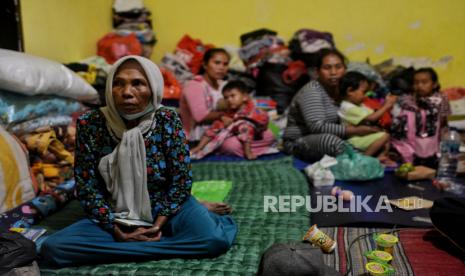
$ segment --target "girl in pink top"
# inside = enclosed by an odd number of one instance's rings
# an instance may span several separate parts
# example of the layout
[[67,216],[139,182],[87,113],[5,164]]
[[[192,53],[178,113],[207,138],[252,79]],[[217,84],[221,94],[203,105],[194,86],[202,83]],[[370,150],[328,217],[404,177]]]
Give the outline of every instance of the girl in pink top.
[[404,162],[410,162],[416,165],[425,165],[433,168],[437,167],[440,138],[442,132],[447,124],[447,116],[450,115],[450,107],[447,97],[440,92],[440,87],[437,73],[431,68],[420,68],[415,71],[413,86],[414,91],[413,95],[406,95],[402,97],[400,102],[401,110],[394,118],[391,133],[393,146],[401,156]]
[[[228,70],[230,56],[223,48],[214,48],[206,51],[204,55],[201,75],[196,76],[193,80],[189,81],[184,85],[180,102],[180,114],[183,124],[185,132],[189,141],[194,142],[199,141],[205,132],[215,120],[220,120],[227,121],[231,119],[223,114],[225,113],[217,110],[217,105],[222,96],[221,90],[225,83],[224,79]],[[266,130],[263,135],[263,139],[254,141],[251,145],[251,150],[256,156],[268,153],[270,151],[270,147],[274,142],[274,137],[270,130]],[[224,141],[219,151],[224,154],[240,156],[245,156],[241,142],[235,137],[230,137]]]

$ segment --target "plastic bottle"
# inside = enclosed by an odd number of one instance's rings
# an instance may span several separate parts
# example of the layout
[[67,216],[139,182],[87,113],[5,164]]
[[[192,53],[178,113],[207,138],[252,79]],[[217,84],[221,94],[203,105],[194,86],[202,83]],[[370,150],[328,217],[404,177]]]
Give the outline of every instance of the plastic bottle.
[[461,143],[461,139],[459,133],[453,128],[451,128],[443,134],[440,145],[440,156],[438,169],[437,176],[437,180],[443,183],[448,183],[446,190],[457,194],[461,194],[464,188],[462,185],[456,182],[458,159],[459,150]]

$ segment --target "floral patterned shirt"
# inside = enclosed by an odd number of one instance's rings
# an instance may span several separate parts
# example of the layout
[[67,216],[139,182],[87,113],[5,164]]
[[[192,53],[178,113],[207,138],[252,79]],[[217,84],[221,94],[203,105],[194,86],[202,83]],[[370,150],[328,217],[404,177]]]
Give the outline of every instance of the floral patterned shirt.
[[[147,182],[154,220],[158,216],[171,216],[177,213],[182,204],[189,198],[192,184],[192,174],[188,146],[181,122],[176,112],[166,107],[162,107],[156,111],[155,118],[156,123],[151,131],[143,135],[146,147]],[[86,213],[106,230],[113,230],[113,214],[114,206],[104,181],[99,172],[98,167],[101,158],[114,150],[119,142],[107,129],[104,115],[98,110],[92,110],[82,115],[77,121],[76,153],[75,162],[75,175],[77,190],[77,195]]]

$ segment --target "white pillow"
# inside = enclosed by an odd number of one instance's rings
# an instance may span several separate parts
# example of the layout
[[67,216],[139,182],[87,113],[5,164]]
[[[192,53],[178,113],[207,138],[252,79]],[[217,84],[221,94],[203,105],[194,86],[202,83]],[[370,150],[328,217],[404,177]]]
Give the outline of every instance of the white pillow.
[[28,95],[45,94],[52,94],[75,99],[86,102],[98,104],[99,98],[97,91],[83,79],[65,66],[57,62],[43,58],[9,50],[0,49],[0,89],[3,89]]

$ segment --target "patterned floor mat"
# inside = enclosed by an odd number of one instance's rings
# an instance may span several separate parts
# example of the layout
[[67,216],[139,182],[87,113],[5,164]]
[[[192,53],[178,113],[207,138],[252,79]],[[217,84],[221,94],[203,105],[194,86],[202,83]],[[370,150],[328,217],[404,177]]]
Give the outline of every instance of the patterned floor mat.
[[[395,275],[410,276],[410,275],[433,276],[465,275],[465,254],[453,246],[447,239],[431,228],[425,229],[399,228],[393,233],[399,238],[399,242],[394,246],[392,266],[396,269]],[[368,275],[365,267],[367,260],[363,254],[368,251],[376,249],[376,245],[372,237],[374,232],[381,233],[391,232],[394,229],[379,228],[339,227],[321,227],[320,229],[337,242],[337,247],[333,254],[324,254],[324,263],[334,268],[343,274],[350,270],[350,275]],[[350,258],[347,258],[349,250],[350,246]],[[356,240],[351,247],[351,242]]]
[[[345,227],[321,227],[320,229],[337,242],[337,246],[333,254],[324,254],[324,263],[329,266],[333,267],[344,275],[349,269],[352,273],[348,275],[368,275],[365,267],[367,260],[363,254],[368,251],[377,249],[372,237],[372,232],[385,233],[390,231],[393,229],[379,228],[367,228]],[[394,249],[394,256],[392,263],[391,263],[396,270],[396,275],[413,275],[412,269],[408,261],[401,243],[397,243]],[[351,244],[357,237],[361,237],[351,246]],[[350,246],[350,259],[347,258]]]

